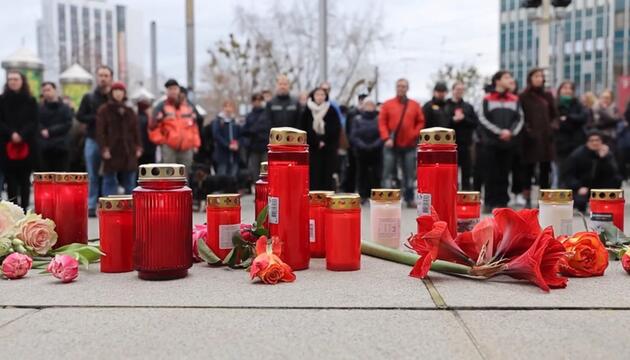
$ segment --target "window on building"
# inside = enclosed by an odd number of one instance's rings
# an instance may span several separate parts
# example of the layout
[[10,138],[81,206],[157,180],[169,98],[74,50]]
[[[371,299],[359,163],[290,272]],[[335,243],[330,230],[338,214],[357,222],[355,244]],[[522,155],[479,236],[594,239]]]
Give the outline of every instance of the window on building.
[[564,38],[565,42],[570,42],[572,38],[572,35],[573,33],[571,29],[572,25],[572,22],[569,17],[564,22]]
[[83,6],[82,11],[82,36],[83,58],[82,65],[88,72],[92,72],[91,62],[92,54],[92,49],[91,47],[92,41],[90,33],[90,26],[89,22],[90,14],[89,8]]
[[603,37],[604,35],[604,10],[603,6],[598,6],[596,12],[596,21],[595,23],[596,37]]
[[574,34],[574,39],[577,41],[582,39],[582,20],[579,18],[577,18],[577,13],[576,15],[575,27]]
[[524,36],[523,25],[524,27],[523,21],[519,21],[518,24],[518,41],[517,48],[519,51],[523,50],[523,34]]
[[501,24],[500,29],[500,45],[501,53],[505,53],[507,49],[506,47],[507,35],[506,26],[505,24]]
[[508,0],[501,0],[500,3],[500,11],[502,12],[506,11],[507,6],[506,5],[506,4]]
[[530,26],[527,31],[527,40],[526,38],[527,44],[527,48],[530,49],[532,48],[533,42],[533,31],[531,27],[532,26]]
[[515,37],[514,27],[514,23],[510,23],[509,26],[509,37],[508,46],[510,51],[513,51],[515,47],[515,41],[514,37]]
[[584,74],[584,90],[587,91],[592,91],[592,74],[588,73],[586,74]]

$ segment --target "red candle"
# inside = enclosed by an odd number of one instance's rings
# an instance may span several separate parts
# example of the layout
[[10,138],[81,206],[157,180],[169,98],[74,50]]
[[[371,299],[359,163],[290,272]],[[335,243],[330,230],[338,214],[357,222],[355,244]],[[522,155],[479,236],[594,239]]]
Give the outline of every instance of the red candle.
[[480,212],[480,193],[476,191],[462,191],[457,193],[457,207],[456,211],[457,215],[457,229],[458,233],[469,231],[471,231],[480,220],[481,213]]
[[134,240],[133,221],[133,204],[131,195],[111,197],[103,197],[99,199],[98,213],[100,240],[100,246],[105,255],[101,257],[100,266],[101,272],[112,273],[128,272],[133,271],[133,244]]
[[35,213],[40,214],[43,218],[54,219],[55,201],[55,192],[54,173],[36,172],[33,176],[34,207]]
[[233,236],[240,231],[241,215],[240,194],[220,194],[216,195],[207,195],[207,238],[206,242],[210,249],[219,257],[223,260],[233,248]]
[[[255,212],[256,220],[262,210],[267,206],[268,196],[268,162],[262,162],[260,166],[260,175],[259,179],[255,184]],[[263,226],[267,229],[269,229],[268,216]]]
[[308,198],[309,182],[308,146],[306,142],[306,132],[297,129],[284,127],[286,128],[272,128],[270,132],[270,142],[268,148],[269,195],[268,199],[270,235],[279,237],[282,242],[282,250],[281,259],[295,270],[308,269],[310,259],[309,226],[309,202]]
[[73,243],[80,243],[87,244],[88,188],[88,180],[87,173],[55,173],[54,177],[55,187],[54,185],[55,195],[54,199],[55,205],[54,215],[52,218],[56,225],[55,229],[58,235],[58,240],[53,248],[56,248]]
[[436,127],[420,130],[420,143],[418,149],[417,168],[418,198],[418,215],[429,215],[433,206],[440,220],[447,222],[450,233],[455,235],[457,229],[456,208],[458,181],[457,158],[457,147],[455,141],[455,130]]
[[624,228],[624,210],[625,204],[624,193],[622,189],[591,189],[590,206],[591,211],[590,218],[592,229],[598,232],[603,231],[603,224],[612,223],[623,232]]
[[326,253],[324,230],[324,215],[326,208],[326,197],[334,194],[334,191],[311,191],[309,194],[309,231],[310,251],[311,257],[320,258],[324,258]]
[[325,212],[325,226],[324,230],[326,242],[326,266],[328,270],[339,271],[352,271],[360,269],[361,257],[361,213],[360,196],[357,194],[337,194],[327,197],[327,208]]
[[134,266],[140,278],[147,280],[164,280],[181,278],[187,276],[188,270],[192,265],[192,190],[186,186],[186,177],[185,166],[180,164],[146,164],[139,167],[139,186],[133,190],[134,216]]

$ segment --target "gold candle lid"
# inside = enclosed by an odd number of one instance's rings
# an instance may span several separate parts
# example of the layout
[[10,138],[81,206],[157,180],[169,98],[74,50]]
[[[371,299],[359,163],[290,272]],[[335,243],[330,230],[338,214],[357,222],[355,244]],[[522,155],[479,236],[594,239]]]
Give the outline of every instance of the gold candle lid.
[[396,201],[401,199],[401,196],[400,189],[372,189],[371,192],[371,200],[378,201]]
[[78,172],[74,173],[66,172],[64,173],[54,173],[54,181],[58,183],[78,183],[87,182],[88,180],[88,174],[86,173]]
[[118,196],[102,197],[99,198],[98,206],[98,210],[103,211],[128,211],[133,210],[133,200],[131,195],[116,195]]
[[570,203],[573,199],[573,195],[572,190],[568,189],[541,189],[540,194],[539,201],[547,203]]
[[267,176],[268,174],[268,162],[265,161],[260,163],[260,176]]
[[240,206],[240,194],[211,194],[207,196],[207,206],[210,207],[227,208]]
[[432,127],[420,131],[420,144],[455,144],[456,135],[454,130],[446,128],[438,127]]
[[155,163],[151,164],[144,164],[139,166],[139,176],[138,181],[164,180],[177,181],[186,180],[186,172],[185,165],[179,164],[162,164]]
[[273,145],[302,145],[306,144],[306,140],[307,136],[306,132],[295,128],[287,127],[279,127],[270,129],[269,143]]
[[33,174],[34,182],[53,182],[55,177],[55,173],[49,172],[34,172]]
[[334,195],[334,191],[310,191],[309,194],[309,203],[312,204],[326,205],[326,200],[328,196]]
[[350,209],[360,209],[361,205],[360,196],[355,193],[351,193],[347,194],[337,194],[331,195],[327,197],[327,208],[337,210]]
[[603,200],[601,201],[610,200],[615,200],[624,199],[624,189],[591,189],[590,196],[591,200]]
[[461,191],[457,192],[457,202],[464,203],[479,203],[480,201],[480,192],[476,191]]

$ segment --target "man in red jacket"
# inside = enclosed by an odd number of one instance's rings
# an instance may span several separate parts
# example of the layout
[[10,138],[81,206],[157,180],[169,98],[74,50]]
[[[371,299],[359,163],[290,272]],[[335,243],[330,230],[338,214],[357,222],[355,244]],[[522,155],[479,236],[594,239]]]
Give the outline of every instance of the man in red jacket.
[[410,83],[405,79],[399,79],[396,83],[396,97],[386,101],[381,107],[379,118],[379,127],[380,137],[384,141],[383,156],[383,166],[382,187],[391,188],[394,176],[398,173],[396,164],[402,164],[404,199],[408,208],[415,208],[414,195],[414,182],[416,171],[416,148],[420,130],[424,127],[425,120],[420,105],[416,101],[406,98]]

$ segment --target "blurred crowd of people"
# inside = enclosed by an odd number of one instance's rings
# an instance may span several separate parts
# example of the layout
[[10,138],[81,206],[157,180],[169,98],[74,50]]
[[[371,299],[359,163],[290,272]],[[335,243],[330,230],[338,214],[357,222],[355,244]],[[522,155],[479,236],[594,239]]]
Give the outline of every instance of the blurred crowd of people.
[[327,81],[297,97],[291,96],[291,82],[284,74],[277,77],[274,91],[266,90],[251,95],[250,111],[242,117],[234,100],[226,99],[214,119],[204,119],[184,89],[173,78],[165,83],[165,96],[155,103],[143,98],[129,102],[125,83],[115,82],[112,68],[101,66],[96,71],[97,85],[93,91],[85,95],[76,111],[60,96],[54,83],[43,82],[39,101],[33,98],[24,74],[9,70],[0,105],[0,189],[6,188],[8,197],[27,209],[29,204],[32,171],[87,171],[89,180],[89,213],[94,217],[98,197],[131,191],[136,182],[137,165],[156,162],[185,164],[189,170],[191,186],[199,205],[206,194],[220,191],[249,192],[259,175],[261,162],[266,161],[269,130],[273,127],[295,127],[307,132],[310,157],[310,189],[358,192],[365,201],[374,187],[402,188],[407,207],[415,207],[416,152],[420,129],[431,127],[446,127],[456,130],[460,190],[483,190],[485,210],[512,205],[531,206],[532,188],[573,188],[578,209],[585,211],[590,188],[620,187],[630,161],[630,105],[623,115],[615,108],[613,92],[606,90],[598,95],[587,93],[578,98],[573,83],[566,81],[553,93],[546,87],[543,69],[531,69],[522,92],[508,71],[499,71],[493,76],[479,110],[465,100],[466,86],[461,82],[435,84],[432,99],[423,105],[407,97],[410,83],[401,78],[395,83],[396,96],[378,104],[367,94],[360,94],[350,107],[331,99],[331,84]]

